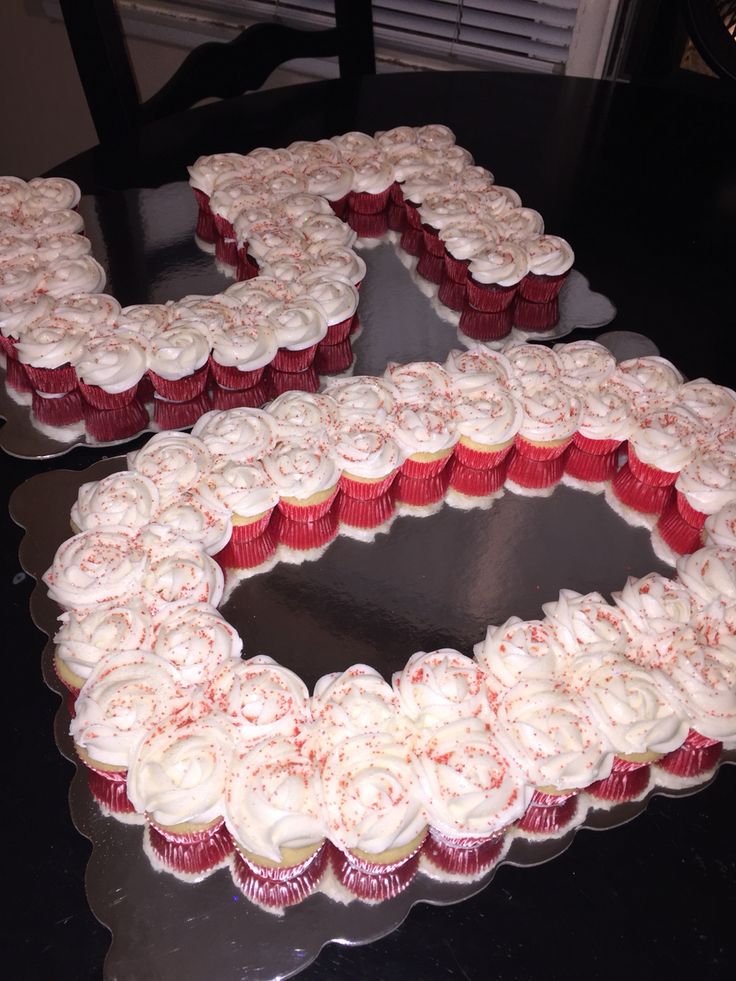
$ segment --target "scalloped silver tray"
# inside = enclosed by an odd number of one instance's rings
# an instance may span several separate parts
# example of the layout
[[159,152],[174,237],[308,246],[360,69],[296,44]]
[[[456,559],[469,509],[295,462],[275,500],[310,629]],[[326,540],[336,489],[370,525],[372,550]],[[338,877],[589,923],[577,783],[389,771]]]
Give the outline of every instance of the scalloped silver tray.
[[[647,531],[629,527],[596,496],[560,486],[550,498],[522,498],[508,492],[489,507],[463,511],[446,506],[420,523],[419,517],[401,516],[371,544],[341,536],[307,566],[284,563],[242,582],[222,609],[244,638],[246,654],[268,653],[301,674],[310,689],[321,674],[361,660],[372,664],[388,678],[414,650],[453,645],[468,654],[488,623],[499,623],[513,613],[530,618],[565,585],[583,592],[597,588],[605,594],[623,585],[626,575],[669,569],[653,555]],[[326,943],[363,944],[396,930],[416,902],[444,905],[460,902],[487,887],[500,865],[532,866],[550,860],[570,847],[578,828],[545,840],[513,839],[504,860],[482,878],[470,883],[440,882],[421,875],[397,898],[372,906],[356,901],[344,906],[319,893],[276,917],[245,901],[225,869],[194,885],[154,870],[142,849],[142,828],[104,816],[89,794],[81,766],[71,784],[70,807],[75,826],[94,843],[86,874],[86,888],[91,911],[113,932],[104,972],[105,981],[129,981],[130,977],[174,981],[286,978],[312,962]],[[35,476],[13,492],[11,517],[27,531],[19,550],[23,568],[38,580],[69,533],[67,516],[81,483],[124,468],[124,457],[101,461],[84,472],[60,471]],[[644,810],[652,795],[682,796],[706,787],[714,778],[678,790],[655,787],[640,801],[589,811],[580,827],[603,831],[629,821]],[[54,723],[57,744],[63,755],[74,762],[64,690],[53,671],[53,643],[48,640],[42,658],[44,680],[63,698]],[[52,636],[58,610],[38,582],[31,598],[32,619],[43,632]],[[734,751],[723,762],[736,762]]]
[[[83,198],[80,207],[94,254],[108,272],[107,290],[127,304],[138,302],[163,302],[193,293],[212,295],[225,289],[232,282],[217,269],[214,256],[197,248],[193,235],[196,207],[188,183],[174,183],[152,190],[138,190]],[[358,374],[382,374],[388,361],[444,360],[451,349],[471,342],[456,329],[458,316],[436,301],[437,288],[415,274],[416,260],[397,249],[397,236],[392,232],[383,240],[363,240],[360,246],[369,270],[361,292],[360,313],[364,329],[354,342],[354,361],[351,370]],[[101,441],[89,434],[83,420],[65,429],[40,423],[33,413],[30,393],[18,393],[7,385],[4,356],[0,356],[0,417],[6,421],[0,429],[0,450],[23,459],[47,459],[65,454],[77,445],[97,447],[121,446],[145,432],[158,432],[151,401],[143,404],[149,420],[124,438]],[[616,310],[604,295],[592,292],[584,275],[573,269],[560,295],[560,319],[554,330],[530,336],[516,331],[519,337],[547,340],[563,337],[578,327],[596,329],[613,321]]]

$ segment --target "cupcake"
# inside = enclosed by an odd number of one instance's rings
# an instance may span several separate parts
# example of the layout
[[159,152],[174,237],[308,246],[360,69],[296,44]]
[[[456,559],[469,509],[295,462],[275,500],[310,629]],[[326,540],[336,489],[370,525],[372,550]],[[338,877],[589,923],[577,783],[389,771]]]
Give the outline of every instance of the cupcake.
[[151,619],[143,606],[135,603],[124,607],[114,605],[80,611],[76,610],[65,611],[58,619],[61,625],[54,636],[54,668],[61,681],[75,697],[90,676],[97,665],[107,654],[118,653],[132,654],[140,650],[151,650],[153,642],[153,627]]
[[269,322],[274,331],[278,348],[273,360],[273,368],[280,371],[300,371],[309,367],[313,360],[318,344],[326,337],[328,329],[326,316],[322,308],[316,301],[306,298],[284,307],[280,312],[269,315]]
[[392,435],[405,458],[401,466],[402,474],[409,478],[418,479],[428,478],[437,476],[449,462],[458,439],[457,425],[449,410],[443,410],[440,405],[436,409],[407,405],[397,407],[391,421]]
[[77,754],[87,768],[88,783],[95,799],[108,811],[118,814],[132,813],[135,809],[127,794],[127,773],[135,752],[151,725],[160,724],[187,703],[187,698],[178,691],[172,672],[164,661],[148,651],[111,653],[101,658],[91,672],[75,705],[75,714],[70,723],[70,731]]
[[358,307],[358,291],[348,279],[334,276],[326,277],[318,273],[305,276],[300,282],[309,298],[318,303],[324,314],[327,325],[327,332],[322,342],[326,345],[333,345],[345,341],[349,335]]
[[214,410],[202,416],[193,428],[192,435],[201,440],[213,458],[216,469],[221,469],[229,462],[240,464],[249,464],[265,458],[277,444],[277,427],[271,415],[263,410],[245,407],[224,411]]
[[262,379],[266,366],[272,363],[278,350],[278,341],[274,328],[267,323],[246,323],[231,328],[214,332],[210,362],[212,376],[219,385],[230,390],[240,390],[253,387]]
[[149,350],[148,373],[157,394],[167,400],[178,402],[188,401],[202,392],[206,388],[211,342],[202,322],[181,320],[152,338]]
[[148,824],[148,843],[154,855],[167,870],[200,877],[225,864],[232,852],[232,842],[223,821],[225,784],[234,750],[226,729],[210,718],[181,723],[173,717],[151,731],[139,745],[130,763],[128,775],[128,791],[131,801],[138,812],[145,814]]
[[455,406],[455,419],[460,439],[455,447],[455,456],[462,465],[475,469],[486,469],[498,466],[513,448],[515,438],[522,424],[522,406],[512,393],[497,384],[463,397]]
[[519,454],[538,462],[546,462],[561,456],[570,444],[577,428],[579,412],[579,400],[563,385],[558,382],[541,382],[536,385],[523,385],[519,393],[522,410],[522,418],[515,444]]
[[480,876],[501,857],[506,829],[523,816],[531,797],[531,790],[517,769],[513,767],[494,741],[490,733],[479,724],[471,725],[463,721],[456,721],[422,734],[417,755],[421,776],[421,783],[430,830],[423,853],[427,860],[442,872],[466,878]]
[[296,521],[308,522],[323,517],[329,510],[337,494],[340,473],[332,456],[316,447],[303,446],[299,443],[282,440],[263,461],[264,467],[280,495],[278,507],[285,516]]
[[264,532],[279,498],[278,491],[260,462],[244,464],[229,460],[222,469],[203,476],[198,489],[203,496],[223,506],[230,512],[232,520],[232,535],[235,542],[251,540]]
[[147,345],[144,338],[119,330],[112,333],[91,338],[86,341],[82,353],[75,360],[75,367],[81,393],[85,400],[95,408],[104,409],[121,408],[134,400],[140,382],[147,370]]
[[551,235],[541,235],[525,243],[525,248],[528,258],[528,272],[519,285],[519,294],[523,299],[538,303],[545,303],[557,297],[573,264],[574,254],[568,243],[564,239]]
[[333,457],[337,466],[341,470],[340,487],[344,494],[359,500],[375,499],[386,493],[391,485],[403,460],[403,454],[397,443],[381,425],[355,421],[342,425],[333,448]]
[[142,474],[132,471],[112,473],[101,480],[82,484],[71,512],[71,527],[77,534],[83,531],[124,529],[134,535],[154,519],[160,508],[160,497],[158,489],[152,480]]
[[185,687],[206,683],[222,664],[240,660],[243,644],[236,630],[210,605],[203,602],[167,609],[153,622],[154,638],[151,649],[170,665],[178,683]]
[[364,902],[374,902],[390,898],[405,890],[416,874],[420,850],[426,834],[427,817],[422,799],[417,762],[404,744],[394,742],[389,733],[370,733],[353,736],[341,742],[328,756],[321,770],[326,822],[329,836],[335,848],[332,859],[333,870],[339,882]]
[[313,892],[325,871],[328,855],[319,776],[314,764],[293,740],[281,734],[259,742],[236,756],[228,777],[225,796],[225,820],[235,845],[235,857],[232,869],[234,880],[248,898],[261,906],[281,908],[300,902]]

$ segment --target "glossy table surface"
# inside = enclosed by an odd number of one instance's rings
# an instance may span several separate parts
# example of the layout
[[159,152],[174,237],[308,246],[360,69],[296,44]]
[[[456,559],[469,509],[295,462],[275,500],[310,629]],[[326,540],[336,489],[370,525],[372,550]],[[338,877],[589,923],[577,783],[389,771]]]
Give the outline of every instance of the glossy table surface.
[[[185,165],[203,153],[321,138],[354,128],[370,132],[404,123],[444,122],[456,131],[458,142],[545,216],[547,227],[574,243],[577,265],[619,310],[612,328],[644,332],[691,378],[702,376],[735,386],[732,289],[736,255],[736,159],[729,127],[734,103],[715,82],[681,90],[506,74],[453,73],[375,77],[356,85],[329,82],[276,91],[194,110],[146,135],[137,160],[91,152],[55,169],[76,179],[114,215],[122,190],[185,180]],[[300,978],[518,978],[699,976],[730,977],[735,957],[736,859],[733,813],[736,802],[736,769],[726,766],[711,787],[683,800],[657,797],[634,823],[603,833],[581,832],[568,853],[536,869],[502,868],[486,891],[454,907],[417,906],[397,932],[363,948],[329,945]],[[28,615],[29,580],[18,571],[17,548],[21,534],[6,515],[11,490],[36,472],[61,466],[79,470],[100,459],[100,451],[76,449],[60,463],[2,459],[3,514],[2,589],[7,616],[5,659],[10,675],[5,704],[6,763],[5,856],[8,908],[2,920],[3,947],[16,979],[99,979],[110,936],[88,910],[83,877],[90,846],[71,824],[66,800],[72,769],[56,749],[52,727],[59,698],[43,685],[38,664],[43,641]],[[156,270],[126,260],[127,241],[112,220],[106,234],[114,292],[123,303],[140,302]]]

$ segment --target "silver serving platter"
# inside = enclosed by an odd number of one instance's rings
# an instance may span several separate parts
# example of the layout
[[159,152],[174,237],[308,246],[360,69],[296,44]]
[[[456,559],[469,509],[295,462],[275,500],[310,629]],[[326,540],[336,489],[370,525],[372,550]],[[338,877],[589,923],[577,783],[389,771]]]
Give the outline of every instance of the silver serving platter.
[[[417,650],[451,646],[469,654],[489,623],[500,623],[513,613],[525,618],[539,617],[541,604],[556,597],[561,586],[607,594],[623,585],[627,576],[672,570],[654,556],[647,530],[629,526],[606,506],[602,497],[561,486],[549,497],[520,497],[508,491],[489,505],[463,510],[446,505],[422,520],[416,515],[402,515],[371,543],[341,536],[308,563],[282,562],[268,571],[247,577],[231,594],[222,611],[242,634],[247,657],[265,652],[299,673],[311,689],[319,675],[359,662],[371,663],[388,678]],[[396,930],[415,903],[454,904],[486,889],[500,865],[530,866],[548,861],[569,848],[579,828],[602,830],[624,824],[642,812],[656,792],[678,797],[702,789],[714,778],[676,790],[654,786],[641,801],[588,811],[580,827],[546,840],[513,839],[503,861],[479,880],[468,883],[439,882],[421,873],[399,897],[376,905],[339,903],[319,892],[278,917],[251,904],[239,892],[226,868],[195,884],[153,869],[142,848],[143,829],[105,816],[91,798],[81,765],[72,780],[69,801],[74,824],[94,845],[85,875],[90,909],[113,933],[104,971],[106,981],[155,978],[159,981],[270,979],[289,977],[313,961],[326,943],[364,944]],[[58,471],[35,476],[13,492],[11,517],[26,530],[20,551],[22,567],[39,581],[60,543],[70,535],[68,515],[81,484],[125,467],[124,457],[102,460],[84,472]],[[44,679],[63,699],[55,720],[56,742],[62,754],[74,762],[65,692],[53,669],[53,642],[47,641],[42,658]],[[36,585],[30,602],[34,622],[50,638],[59,612],[42,583]],[[631,349],[631,335],[613,336],[625,356]],[[723,762],[736,762],[736,753],[729,753]]]
[[[174,183],[152,190],[138,190],[83,198],[80,207],[95,256],[109,275],[106,289],[125,305],[144,302],[163,303],[192,293],[210,295],[223,291],[232,282],[217,265],[214,256],[199,249],[193,237],[197,209],[188,183]],[[388,361],[445,360],[450,350],[471,342],[457,330],[458,316],[436,300],[437,289],[415,273],[416,260],[399,250],[395,233],[391,233],[381,240],[360,240],[359,247],[369,269],[361,291],[360,314],[363,330],[353,344],[355,358],[351,370],[358,374],[382,374]],[[82,420],[66,428],[42,424],[33,413],[31,393],[19,393],[7,384],[4,357],[0,355],[0,417],[6,421],[0,429],[0,450],[23,459],[47,459],[63,455],[76,446],[106,447],[123,445],[143,433],[159,431],[152,399],[144,403],[141,425],[124,437],[106,441],[93,438]],[[560,320],[552,331],[535,335],[515,332],[516,336],[547,340],[563,337],[578,327],[599,328],[613,321],[615,308],[608,298],[591,290],[585,276],[573,269],[560,295]]]

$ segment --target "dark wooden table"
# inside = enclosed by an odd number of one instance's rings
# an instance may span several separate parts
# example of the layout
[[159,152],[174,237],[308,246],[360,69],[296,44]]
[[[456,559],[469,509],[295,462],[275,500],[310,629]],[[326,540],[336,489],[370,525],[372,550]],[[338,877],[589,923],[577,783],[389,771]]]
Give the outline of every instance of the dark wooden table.
[[[201,153],[284,145],[295,139],[317,139],[355,128],[369,132],[404,123],[444,122],[455,130],[459,142],[545,216],[548,227],[573,242],[579,267],[619,308],[613,328],[645,332],[690,377],[706,376],[725,385],[736,385],[733,294],[736,265],[736,163],[732,133],[734,100],[717,82],[705,78],[684,89],[520,75],[472,73],[373,76],[360,83],[327,82],[268,92],[191,111],[145,134],[138,153],[108,155],[93,150],[59,166],[54,172],[76,178],[88,194],[185,180],[185,166]],[[626,827],[601,834],[582,832],[566,855],[533,870],[502,867],[488,890],[454,907],[418,906],[394,934],[363,948],[326,947],[303,979],[496,978],[502,979],[571,978],[731,977],[736,956],[733,921],[736,904],[736,769],[726,766],[710,788],[684,800],[654,799],[645,814]],[[65,981],[100,978],[109,935],[88,910],[83,879],[89,846],[71,824],[66,797],[72,769],[55,747],[51,725],[59,698],[42,684],[38,665],[43,639],[31,622],[27,606],[31,584],[20,573],[16,550],[21,534],[7,516],[7,497],[26,478],[52,466],[83,469],[101,453],[79,449],[55,463],[0,460],[3,501],[2,595],[6,621],[5,773],[5,909],[2,919],[3,957],[16,981]],[[118,256],[117,295],[127,304],[140,298],[135,270],[126,277],[124,256]],[[125,242],[109,242],[111,257]]]

